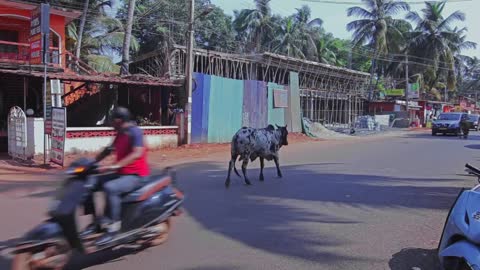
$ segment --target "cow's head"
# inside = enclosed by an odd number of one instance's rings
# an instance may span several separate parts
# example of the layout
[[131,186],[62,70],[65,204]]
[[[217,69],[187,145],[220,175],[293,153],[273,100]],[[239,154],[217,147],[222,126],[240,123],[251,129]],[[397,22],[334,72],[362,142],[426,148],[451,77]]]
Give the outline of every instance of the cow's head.
[[288,138],[287,140],[288,134],[287,125],[283,127],[281,126],[276,125],[276,126],[280,132],[281,136],[280,137],[281,142],[281,146],[285,146],[288,145]]

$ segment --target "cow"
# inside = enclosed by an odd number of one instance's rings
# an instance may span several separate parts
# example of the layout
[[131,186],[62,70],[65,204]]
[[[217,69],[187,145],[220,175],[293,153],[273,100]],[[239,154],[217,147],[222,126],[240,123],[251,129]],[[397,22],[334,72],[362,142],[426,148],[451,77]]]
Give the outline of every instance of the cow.
[[229,163],[228,174],[225,183],[226,188],[228,188],[230,184],[230,178],[232,167],[237,175],[241,177],[235,166],[236,161],[242,160],[242,170],[246,186],[251,184],[246,174],[246,171],[249,160],[252,162],[256,160],[257,156],[260,160],[260,181],[264,181],[263,171],[265,159],[269,161],[274,160],[277,170],[278,177],[281,178],[282,176],[279,165],[279,157],[278,153],[281,147],[289,144],[287,139],[288,133],[287,126],[282,127],[277,125],[277,130],[271,125],[269,125],[265,128],[259,129],[244,127],[242,128],[233,136],[231,144],[231,159]]

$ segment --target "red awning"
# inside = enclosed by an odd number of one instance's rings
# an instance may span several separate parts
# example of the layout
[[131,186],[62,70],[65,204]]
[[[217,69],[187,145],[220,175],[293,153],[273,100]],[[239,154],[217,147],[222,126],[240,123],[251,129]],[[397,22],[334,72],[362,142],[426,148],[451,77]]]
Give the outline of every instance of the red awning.
[[[95,75],[80,75],[72,73],[58,72],[47,72],[47,78],[52,79],[56,79],[64,81],[89,82],[96,83],[119,84],[126,85],[149,86],[164,86],[179,87],[183,84],[181,80],[173,80],[166,78],[151,77],[135,75],[127,76],[122,77],[114,75],[107,75],[103,74]],[[32,77],[43,78],[44,72],[23,70],[18,70],[0,69],[0,74],[11,74],[15,75]]]

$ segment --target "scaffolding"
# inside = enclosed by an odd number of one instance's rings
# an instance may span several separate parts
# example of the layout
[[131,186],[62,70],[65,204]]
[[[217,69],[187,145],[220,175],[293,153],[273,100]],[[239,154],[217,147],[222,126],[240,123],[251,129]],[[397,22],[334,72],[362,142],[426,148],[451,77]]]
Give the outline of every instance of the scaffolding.
[[[299,79],[301,108],[303,115],[313,121],[322,123],[328,126],[351,125],[359,115],[363,115],[366,95],[370,74],[320,63],[269,53],[243,55],[218,52],[200,49],[194,49],[194,72],[240,80],[255,80],[275,83],[288,86],[290,82],[290,72],[298,72]],[[143,73],[154,76],[168,76],[172,79],[185,79],[186,47],[176,46],[167,53],[163,51],[153,52],[136,59],[130,66],[130,73]]]

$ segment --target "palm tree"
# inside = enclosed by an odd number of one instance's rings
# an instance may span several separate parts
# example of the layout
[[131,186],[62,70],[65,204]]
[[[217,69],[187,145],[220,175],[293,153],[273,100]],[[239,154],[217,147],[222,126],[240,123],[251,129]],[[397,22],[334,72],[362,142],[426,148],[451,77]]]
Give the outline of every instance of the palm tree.
[[122,49],[122,60],[121,65],[120,74],[123,75],[129,74],[129,66],[130,52],[131,36],[133,24],[134,15],[135,7],[135,0],[129,0],[128,8],[128,12],[126,24],[126,28]]
[[457,22],[465,20],[465,13],[457,11],[444,18],[443,13],[446,2],[426,2],[426,6],[422,11],[422,16],[416,12],[409,12],[406,18],[417,24],[416,28],[411,34],[411,39],[409,51],[416,55],[430,60],[424,62],[430,66],[427,68],[429,77],[429,89],[431,90],[439,80],[443,70],[447,70],[446,79],[448,89],[454,89],[456,84],[455,61],[455,55],[460,53],[463,49],[472,45],[470,42],[465,41],[464,33],[467,29],[452,29],[451,25]]
[[256,9],[244,9],[237,13],[234,22],[234,26],[235,30],[239,33],[246,33],[248,41],[248,46],[247,51],[259,52],[268,39],[268,37],[273,31],[274,26],[272,24],[271,17],[272,19],[269,3],[272,0],[255,0]]
[[303,43],[300,37],[301,33],[297,27],[292,17],[287,17],[284,21],[277,32],[277,37],[273,42],[274,46],[272,50],[275,53],[282,54],[291,57],[305,59],[305,55],[303,52]]
[[398,27],[405,24],[400,21],[403,21],[392,18],[401,11],[408,11],[409,7],[408,3],[402,1],[390,0],[362,0],[366,7],[366,8],[357,6],[349,8],[347,11],[348,16],[355,16],[361,18],[347,24],[347,31],[353,31],[353,45],[355,46],[367,44],[379,54],[385,54],[390,51],[389,44],[389,39],[394,37],[396,35],[401,35],[402,31]]
[[318,62],[327,64],[331,64],[333,65],[338,64],[337,61],[337,57],[335,53],[332,49],[332,44],[334,40],[333,38],[329,36],[325,36],[325,37],[320,39],[316,47],[317,48]]
[[317,57],[317,49],[316,49],[318,42],[321,38],[325,31],[322,27],[323,21],[319,18],[311,19],[311,9],[305,5],[300,8],[296,9],[297,12],[293,16],[295,27],[299,33],[298,38],[302,40],[303,43],[302,50],[306,57],[311,60],[315,60]]

